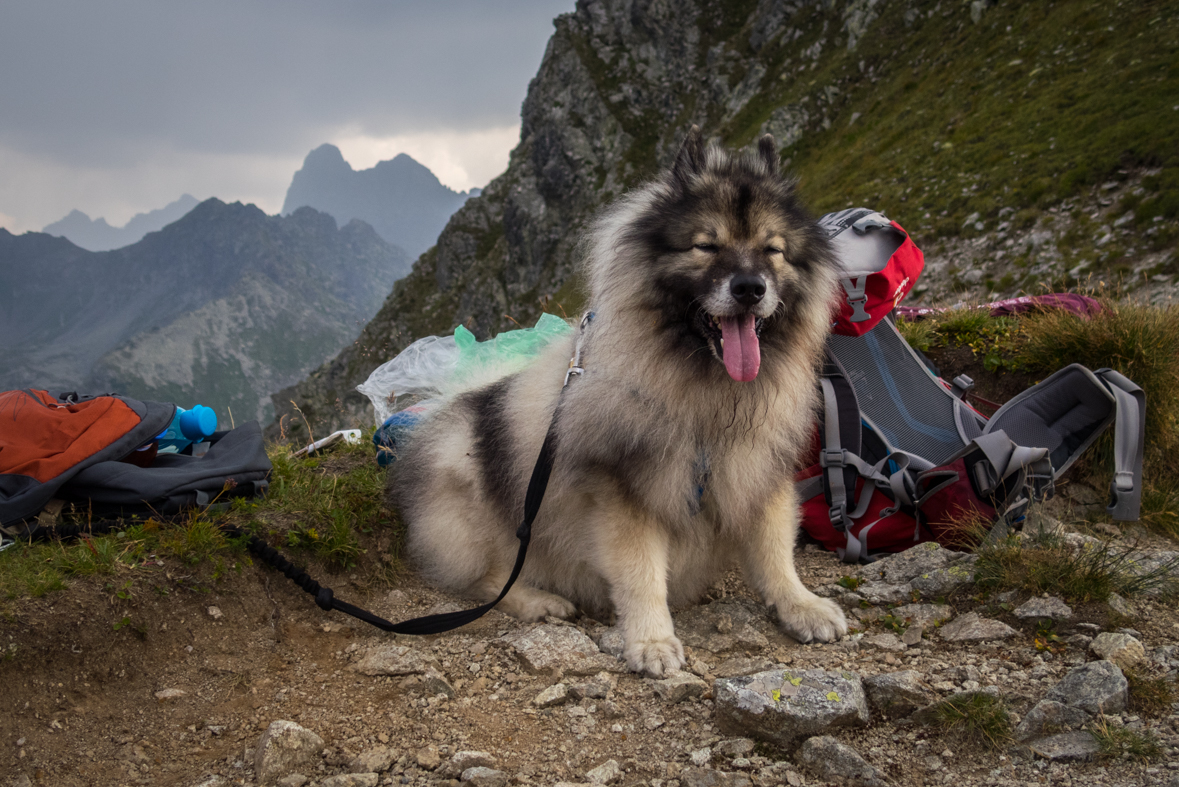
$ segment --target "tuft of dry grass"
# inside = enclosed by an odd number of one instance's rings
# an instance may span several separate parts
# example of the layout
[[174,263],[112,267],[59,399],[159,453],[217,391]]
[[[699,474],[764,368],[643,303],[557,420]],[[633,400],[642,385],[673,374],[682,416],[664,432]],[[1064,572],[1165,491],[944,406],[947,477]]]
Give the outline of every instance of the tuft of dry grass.
[[935,710],[938,722],[947,730],[959,733],[967,738],[983,744],[992,749],[1002,749],[1012,741],[1012,724],[1007,708],[1001,699],[985,694],[976,693],[965,696],[952,697],[939,704]]
[[1104,759],[1111,759],[1123,757],[1143,761],[1154,760],[1161,755],[1162,749],[1156,737],[1148,731],[1140,731],[1112,725],[1104,716],[1100,716],[1089,725],[1088,730],[1097,742],[1100,749],[1099,756]]
[[1177,698],[1176,686],[1173,682],[1160,677],[1146,677],[1133,670],[1126,670],[1124,674],[1129,684],[1129,696],[1130,708],[1137,713],[1154,718],[1158,718],[1171,713],[1172,704]]
[[977,550],[978,559],[974,567],[976,582],[981,589],[992,593],[1015,589],[1037,594],[1048,592],[1074,602],[1106,601],[1113,592],[1128,597],[1148,593],[1173,594],[1176,590],[1176,578],[1179,574],[1179,557],[1147,567],[1141,563],[1142,554],[1130,547],[1118,546],[1108,541],[1078,545],[1070,543],[1054,531],[1038,525],[1038,511],[1031,509],[1023,533],[1010,535],[1001,540],[981,544]]
[[1092,369],[1107,367],[1118,371],[1141,387],[1147,396],[1146,435],[1150,466],[1156,476],[1169,475],[1176,465],[1174,451],[1179,448],[1179,306],[1160,307],[1134,302],[1102,299],[1103,313],[1088,320],[1063,310],[1047,310],[1026,316],[1023,321],[1023,342],[1019,351],[1020,361],[1032,370],[1051,372],[1072,363],[1080,363]]

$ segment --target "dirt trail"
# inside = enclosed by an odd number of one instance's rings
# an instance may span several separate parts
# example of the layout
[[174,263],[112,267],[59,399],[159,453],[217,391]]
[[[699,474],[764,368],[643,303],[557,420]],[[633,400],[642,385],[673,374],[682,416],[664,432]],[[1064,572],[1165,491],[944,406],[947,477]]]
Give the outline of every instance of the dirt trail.
[[[604,675],[608,693],[541,710],[533,701],[543,689],[590,679],[551,670],[532,675],[513,648],[499,639],[523,625],[496,612],[455,633],[426,638],[395,638],[337,613],[325,613],[286,579],[255,563],[212,582],[174,563],[135,570],[134,597],[117,597],[126,577],[77,581],[65,592],[21,604],[0,626],[6,656],[0,667],[0,785],[184,785],[255,784],[252,750],[272,720],[293,720],[327,741],[321,761],[305,772],[310,786],[347,771],[355,756],[383,746],[391,749],[380,784],[442,784],[459,775],[447,771],[448,757],[459,751],[485,751],[512,783],[585,782],[587,772],[613,759],[622,773],[616,783],[674,787],[702,784],[826,784],[797,764],[794,753],[760,745],[754,752],[707,753],[725,750],[709,694],[675,703],[657,696],[652,681],[621,670]],[[1015,710],[1025,712],[1070,665],[1094,657],[1068,645],[1055,656],[1032,649],[1032,628],[1001,646],[972,647],[932,640],[898,653],[859,642],[802,647],[779,632],[734,576],[713,591],[710,609],[752,609],[751,633],[725,632],[726,623],[702,625],[699,608],[677,612],[677,624],[717,649],[687,647],[690,668],[708,680],[775,664],[853,670],[863,675],[916,668],[930,683],[946,679],[953,667],[1002,662],[1011,666],[987,675]],[[1163,784],[1179,766],[1178,713],[1152,723],[1162,735],[1165,755],[1156,763],[1046,764],[965,744],[935,728],[897,723],[874,711],[869,728],[832,733],[854,747],[895,784]],[[349,668],[370,647],[395,640],[433,656],[455,697],[428,696],[422,677],[368,677]],[[456,603],[406,575],[396,588],[365,596],[349,575],[323,576],[339,596],[397,620]],[[1142,604],[1136,625],[1148,650],[1179,641],[1179,615],[1159,604]],[[799,553],[800,574],[811,587],[833,582],[847,571],[831,556],[808,548]],[[602,624],[582,619],[577,626],[594,636]],[[965,599],[954,612],[965,612],[975,604]]]

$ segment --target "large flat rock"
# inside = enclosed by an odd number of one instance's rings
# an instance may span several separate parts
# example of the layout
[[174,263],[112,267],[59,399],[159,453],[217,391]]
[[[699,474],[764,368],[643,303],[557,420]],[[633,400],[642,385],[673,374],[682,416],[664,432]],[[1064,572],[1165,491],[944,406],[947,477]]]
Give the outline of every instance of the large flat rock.
[[1100,752],[1100,747],[1093,735],[1086,731],[1076,731],[1054,735],[1031,742],[1028,747],[1035,755],[1052,761],[1065,762],[1086,761],[1094,758]]
[[513,631],[503,636],[502,640],[515,648],[524,666],[532,672],[543,672],[556,670],[575,675],[591,675],[603,671],[622,671],[626,668],[618,659],[602,653],[590,637],[576,627],[557,624],[544,624],[532,628]]
[[984,618],[973,612],[961,616],[942,626],[938,633],[943,640],[955,642],[966,642],[983,641],[1004,639],[1019,634],[1016,630],[1001,621]]
[[869,718],[868,705],[860,678],[856,673],[818,670],[772,670],[751,675],[717,680],[713,689],[718,725],[726,734],[747,736],[785,746],[799,738],[825,734],[832,729],[866,726]]

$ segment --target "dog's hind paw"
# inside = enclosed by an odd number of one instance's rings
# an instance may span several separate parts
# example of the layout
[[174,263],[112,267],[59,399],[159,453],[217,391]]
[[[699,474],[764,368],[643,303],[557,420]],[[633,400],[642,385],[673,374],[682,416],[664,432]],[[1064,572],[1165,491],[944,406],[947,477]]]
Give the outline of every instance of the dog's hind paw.
[[629,669],[656,678],[661,678],[670,673],[680,669],[685,662],[683,647],[680,641],[674,635],[663,639],[628,642],[624,650],[624,657]]
[[780,621],[784,629],[801,643],[807,643],[812,641],[831,642],[845,635],[848,630],[847,620],[841,608],[835,602],[808,593],[809,597],[798,600],[791,604],[776,604]]
[[572,618],[576,611],[575,605],[561,596],[534,588],[516,585],[497,607],[500,611],[527,622],[540,621],[549,616],[560,618]]

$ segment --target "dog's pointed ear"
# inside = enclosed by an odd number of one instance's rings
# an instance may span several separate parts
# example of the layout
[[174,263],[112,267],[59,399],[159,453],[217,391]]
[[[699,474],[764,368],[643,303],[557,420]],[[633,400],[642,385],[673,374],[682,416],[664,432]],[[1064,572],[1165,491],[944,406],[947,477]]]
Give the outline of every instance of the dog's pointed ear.
[[760,138],[758,144],[758,150],[760,155],[767,167],[770,174],[777,174],[779,171],[779,157],[776,142],[772,134],[767,133]]
[[702,171],[704,162],[704,147],[702,135],[697,125],[691,126],[677,155],[673,170],[674,180],[683,185],[687,185],[693,177]]

